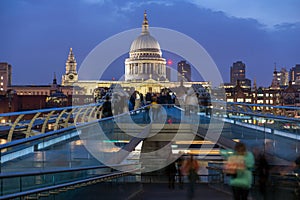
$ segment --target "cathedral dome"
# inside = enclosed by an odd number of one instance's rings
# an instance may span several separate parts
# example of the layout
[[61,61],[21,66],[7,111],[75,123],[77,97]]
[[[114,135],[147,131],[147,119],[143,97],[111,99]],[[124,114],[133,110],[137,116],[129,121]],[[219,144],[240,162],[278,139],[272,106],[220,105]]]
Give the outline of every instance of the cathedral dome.
[[145,49],[153,49],[160,50],[160,46],[156,39],[153,37],[148,33],[149,34],[143,34],[136,38],[132,43],[130,49],[130,51],[133,51]]
[[145,12],[144,14],[144,20],[142,26],[142,30],[141,35],[136,38],[132,43],[130,48],[130,52],[140,51],[142,50],[159,51],[160,53],[160,46],[156,39],[150,35],[149,30],[149,26],[147,16]]
[[155,38],[150,35],[149,30],[149,26],[146,11],[144,14],[144,18],[142,26],[142,31],[140,35],[133,41],[130,48],[129,57],[125,59],[125,81],[142,81],[151,79],[157,81],[167,81],[166,74],[166,60],[162,57],[162,53],[158,42]]

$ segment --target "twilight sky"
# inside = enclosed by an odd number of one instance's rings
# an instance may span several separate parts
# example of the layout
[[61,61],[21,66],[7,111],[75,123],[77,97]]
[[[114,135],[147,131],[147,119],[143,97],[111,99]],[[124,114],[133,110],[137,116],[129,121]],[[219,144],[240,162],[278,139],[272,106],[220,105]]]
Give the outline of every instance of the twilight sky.
[[[122,1],[114,0],[0,0],[0,62],[7,62],[13,65],[13,84],[47,84],[52,81],[53,73],[57,73],[59,83],[63,73],[69,49],[72,46],[79,67],[81,63],[91,50],[102,41],[115,34],[129,29],[140,28],[144,10],[147,10],[150,26],[168,28],[184,33],[198,42],[204,47],[214,60],[223,76],[225,82],[229,82],[229,70],[233,62],[241,60],[246,64],[246,76],[252,80],[256,78],[258,85],[270,86],[275,62],[277,63],[277,69],[283,67],[290,68],[300,63],[300,0],[254,0],[250,1],[232,0],[154,0],[147,1],[137,0]],[[113,63],[119,70],[107,74],[108,78],[124,73],[123,61]],[[173,68],[178,60],[166,52],[163,56],[167,59],[173,59]]]

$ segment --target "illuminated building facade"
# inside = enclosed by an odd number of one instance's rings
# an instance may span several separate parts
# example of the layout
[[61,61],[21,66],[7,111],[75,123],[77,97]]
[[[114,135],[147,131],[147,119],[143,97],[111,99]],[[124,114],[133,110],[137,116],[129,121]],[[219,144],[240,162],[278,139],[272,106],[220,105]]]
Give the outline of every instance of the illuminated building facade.
[[178,62],[177,66],[178,78],[177,80],[180,82],[183,78],[184,80],[182,81],[186,81],[190,82],[191,80],[191,68],[190,64],[189,64],[184,60],[179,62]]
[[7,91],[8,87],[11,86],[11,80],[12,72],[12,68],[10,64],[6,63],[0,63],[0,93],[5,93],[3,92]]

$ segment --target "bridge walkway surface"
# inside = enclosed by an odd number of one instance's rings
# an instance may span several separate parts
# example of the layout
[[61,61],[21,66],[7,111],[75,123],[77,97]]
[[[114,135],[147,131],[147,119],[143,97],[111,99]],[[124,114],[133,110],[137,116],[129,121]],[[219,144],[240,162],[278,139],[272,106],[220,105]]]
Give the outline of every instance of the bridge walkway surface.
[[[157,184],[143,184],[143,191],[142,198],[140,199],[147,200],[165,200],[169,199],[178,200],[183,200],[188,199],[188,185],[186,184],[183,188],[183,189],[178,188],[178,187],[174,189],[169,189],[167,184],[159,183],[155,183]],[[232,198],[231,194],[215,190],[215,189],[210,188],[208,184],[197,184],[195,187],[194,199],[221,200],[231,200]]]
[[[188,199],[188,187],[187,183],[183,188],[175,187],[177,188],[173,189],[168,188],[168,183],[145,183],[141,185],[138,185],[134,183],[112,183],[108,184],[98,183],[100,184],[95,184],[88,187],[80,188],[75,190],[62,193],[55,195],[42,198],[40,199],[49,199],[62,200],[67,199],[78,200],[82,199],[89,200],[96,200],[100,199],[111,200],[123,200],[127,199],[138,200],[170,200],[168,199],[177,200],[184,200]],[[196,184],[195,186],[194,199],[213,200],[232,200],[232,194],[216,190],[212,188],[207,184]]]

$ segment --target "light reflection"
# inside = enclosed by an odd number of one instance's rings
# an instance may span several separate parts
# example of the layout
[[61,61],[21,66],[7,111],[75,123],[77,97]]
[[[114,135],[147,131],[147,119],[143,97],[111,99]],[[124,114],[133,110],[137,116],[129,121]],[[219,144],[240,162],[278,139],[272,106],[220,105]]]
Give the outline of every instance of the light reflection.
[[175,154],[182,153],[186,154],[201,155],[220,155],[220,151],[219,149],[215,150],[217,149],[212,150],[206,149],[208,150],[203,149],[199,150],[200,149],[187,149],[189,150],[183,149],[176,149],[175,151],[175,149],[171,151]]
[[43,161],[44,153],[41,151],[37,151],[34,155],[34,160],[37,161]]
[[4,144],[8,141],[6,139],[0,139],[0,145]]
[[215,144],[213,142],[205,140],[201,141],[176,141],[175,144],[188,144],[197,145],[202,144],[200,145],[205,144]]
[[76,142],[75,140],[75,145],[78,146],[82,145],[83,144],[82,140],[77,140]]

